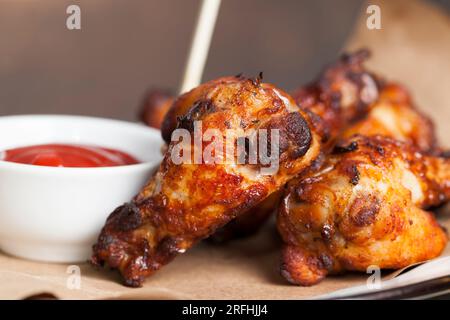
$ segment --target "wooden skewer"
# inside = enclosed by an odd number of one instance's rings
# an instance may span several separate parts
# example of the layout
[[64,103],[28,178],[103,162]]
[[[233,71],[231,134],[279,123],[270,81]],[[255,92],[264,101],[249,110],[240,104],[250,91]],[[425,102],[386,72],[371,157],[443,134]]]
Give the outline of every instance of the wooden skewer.
[[200,84],[210,45],[212,36],[220,5],[221,0],[202,0],[201,8],[197,20],[195,31],[192,40],[188,58],[184,73],[183,81],[179,91],[180,94],[188,91]]

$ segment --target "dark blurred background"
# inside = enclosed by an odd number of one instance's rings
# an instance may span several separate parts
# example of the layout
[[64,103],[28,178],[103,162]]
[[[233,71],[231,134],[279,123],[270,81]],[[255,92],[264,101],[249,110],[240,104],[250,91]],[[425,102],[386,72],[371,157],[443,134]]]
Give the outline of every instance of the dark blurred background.
[[[90,115],[135,120],[138,106],[146,90],[151,87],[169,88],[175,93],[180,83],[190,41],[200,0],[84,0],[80,1],[52,0],[29,1],[0,0],[0,115],[31,113],[57,113]],[[290,90],[314,77],[324,64],[334,59],[342,48],[354,25],[364,2],[360,0],[223,0],[203,80],[242,72],[247,75],[254,75],[263,70],[265,81],[272,82],[285,89]],[[82,31],[71,31],[66,28],[66,7],[71,4],[78,4],[81,8]],[[430,1],[436,3],[444,10],[450,8],[450,0]]]

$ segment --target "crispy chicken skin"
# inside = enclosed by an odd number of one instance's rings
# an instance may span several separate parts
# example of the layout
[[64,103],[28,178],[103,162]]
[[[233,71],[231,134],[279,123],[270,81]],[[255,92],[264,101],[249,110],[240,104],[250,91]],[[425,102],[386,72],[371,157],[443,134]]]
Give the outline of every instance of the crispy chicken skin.
[[[198,241],[209,236],[217,229],[263,200],[312,163],[320,153],[321,138],[315,130],[309,116],[300,109],[289,95],[269,84],[261,83],[259,78],[251,79],[229,77],[207,82],[179,98],[189,105],[187,112],[178,120],[178,127],[192,131],[195,121],[201,120],[203,133],[208,128],[217,129],[224,136],[227,129],[278,129],[280,136],[279,161],[279,169],[274,175],[264,175],[260,173],[261,165],[249,164],[210,163],[194,164],[183,163],[175,165],[170,154],[178,144],[186,142],[171,142],[157,173],[133,200],[117,208],[109,217],[93,249],[92,262],[97,265],[105,264],[120,271],[127,285],[136,287],[141,285],[145,278],[173,259],[177,254],[185,251]],[[236,135],[234,142],[245,137]],[[204,143],[201,152],[209,145]]]
[[[324,157],[331,149],[339,135],[351,124],[365,116],[379,96],[379,91],[382,86],[382,81],[365,69],[363,63],[369,56],[369,52],[363,49],[350,54],[344,54],[334,63],[325,68],[316,80],[307,85],[296,90],[292,95],[298,104],[311,118],[314,126],[322,139],[321,155],[315,162],[313,168],[319,166]],[[213,242],[219,243],[253,234],[266,222],[279,205],[282,193],[281,191],[264,200],[261,204],[251,208],[247,213],[241,215],[230,223],[221,228],[210,237]],[[185,111],[175,104],[165,121],[165,129],[170,132],[174,124],[175,115]]]
[[427,153],[436,151],[437,147],[434,126],[431,120],[425,115],[416,109],[412,103],[409,93],[401,86],[397,84],[391,83],[384,86],[379,98],[366,117],[349,128],[343,133],[342,138],[348,138],[356,134],[369,136],[376,135],[382,135],[413,144],[422,151]]
[[281,273],[291,283],[306,286],[316,284],[328,274],[340,273],[345,270],[366,271],[367,266],[376,265],[381,268],[399,268],[438,256],[446,246],[447,236],[431,214],[425,208],[441,204],[450,197],[450,159],[441,158],[424,155],[413,145],[381,136],[356,136],[345,141],[343,145],[336,148],[334,153],[327,158],[321,170],[315,173],[311,172],[289,183],[278,212],[277,223],[279,231],[285,244],[282,253]]
[[[348,123],[365,116],[370,105],[378,99],[378,92],[381,82],[375,75],[365,70],[363,63],[370,55],[368,50],[363,49],[355,52],[343,54],[335,63],[327,66],[317,79],[306,86],[300,88],[292,93],[292,97],[301,108],[310,115],[324,142],[332,142],[342,130],[347,127]],[[189,109],[198,98],[201,90],[195,90],[179,97],[171,107],[166,116],[161,127],[163,139],[169,144],[173,130],[178,127],[178,121]]]
[[[316,81],[303,88],[298,89],[293,93],[296,100],[309,115],[325,144],[322,145],[322,154],[328,152],[339,132],[353,121],[365,115],[370,105],[378,96],[378,80],[363,68],[363,62],[369,55],[368,50],[361,50],[351,54],[345,54],[336,62],[325,69]],[[145,101],[141,118],[148,124],[156,128],[161,127],[163,137],[166,143],[170,143],[172,132],[178,125],[178,121],[198,98],[199,90],[183,95],[172,105],[172,100],[164,92],[152,90],[148,95]],[[240,215],[230,223],[219,229],[209,238],[215,243],[221,243],[233,239],[248,236],[256,232],[272,214],[278,206],[281,195],[281,191],[265,199],[262,203],[249,209],[248,213]],[[172,106],[163,121],[160,117],[163,111],[166,112],[168,106]]]
[[[359,109],[359,113],[352,114],[344,124],[353,123],[340,134],[338,139],[346,139],[358,134],[367,136],[380,135],[391,137],[414,145],[424,153],[439,153],[434,127],[431,119],[415,108],[409,93],[405,88],[398,84],[392,83],[377,86],[380,90],[377,102],[371,105],[367,113],[367,107]],[[244,214],[216,232],[211,237],[216,243],[252,234],[267,220],[276,209],[280,202],[282,192],[278,192],[259,205],[250,209],[248,214]],[[312,104],[313,99],[306,93],[321,92],[313,84],[304,89],[300,89],[293,95],[297,98],[297,102],[311,112],[318,114],[323,118],[339,119],[337,115],[332,113],[333,109],[317,102]],[[327,69],[317,83],[327,81],[322,78],[327,74],[342,75],[338,72],[332,73]],[[334,125],[333,140],[341,127]]]
[[164,117],[170,108],[174,100],[173,96],[167,92],[162,90],[152,89],[147,92],[141,105],[139,111],[139,119],[149,126],[160,130]]
[[[255,207],[250,209],[247,214],[243,214],[218,230],[207,239],[214,243],[223,243],[230,240],[248,236],[257,232],[264,223],[273,213],[278,206],[282,193],[280,190],[272,194]],[[174,99],[171,95],[166,92],[161,90],[153,89],[148,92],[140,109],[139,118],[147,125],[156,129],[160,129],[165,116],[173,103]]]
[[324,69],[322,73],[317,79],[307,86],[297,89],[292,95],[300,107],[308,112],[315,121],[314,125],[320,132],[328,148],[323,151],[327,152],[333,146],[337,137],[352,123],[366,116],[372,105],[379,97],[379,92],[383,85],[383,81],[365,69],[363,63],[370,55],[368,50],[363,49],[350,54],[343,54],[338,61]]

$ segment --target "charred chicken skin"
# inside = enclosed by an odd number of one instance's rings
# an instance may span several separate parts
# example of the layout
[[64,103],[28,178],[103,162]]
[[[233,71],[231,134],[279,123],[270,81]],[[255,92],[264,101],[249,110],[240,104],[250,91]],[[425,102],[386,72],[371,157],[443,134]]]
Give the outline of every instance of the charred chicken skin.
[[[256,233],[269,217],[273,214],[277,207],[282,193],[279,191],[272,194],[258,205],[253,208],[246,214],[239,216],[223,227],[218,229],[215,233],[211,235],[208,239],[213,243],[221,244],[230,240],[248,236]],[[148,92],[140,109],[139,119],[149,126],[160,130],[165,116],[173,104],[174,98],[166,92],[161,90],[153,89]]]
[[414,107],[407,91],[397,84],[383,85],[379,98],[366,116],[343,132],[333,153],[327,157],[320,170],[307,172],[289,183],[280,206],[277,218],[278,229],[285,243],[282,255],[281,273],[289,282],[306,286],[316,284],[328,274],[340,273],[346,270],[365,271],[368,266],[376,265],[382,268],[399,268],[438,256],[446,245],[447,237],[432,215],[423,209],[444,203],[450,198],[450,160],[443,157],[432,157],[438,151],[432,122]]
[[[315,162],[312,168],[319,166],[325,155],[329,153],[337,138],[349,125],[366,116],[373,104],[379,97],[379,91],[382,86],[381,81],[375,76],[364,68],[363,63],[369,56],[369,52],[365,50],[360,50],[351,54],[343,54],[338,61],[326,67],[317,79],[308,85],[297,90],[292,95],[297,103],[310,117],[322,140],[321,154]],[[264,200],[261,204],[251,208],[247,213],[241,215],[212,235],[211,239],[214,243],[219,243],[253,234],[263,225],[276,210],[280,202],[282,193],[281,191]],[[175,114],[180,113],[180,109],[175,106],[167,118],[164,128],[170,132],[174,124]]]
[[[369,108],[378,98],[378,91],[381,84],[379,79],[365,69],[363,63],[370,55],[368,50],[363,49],[350,54],[343,54],[337,61],[326,68],[315,81],[308,85],[299,89],[292,93],[292,97],[302,110],[309,114],[319,132],[323,142],[329,142],[336,138],[338,134],[352,122],[366,115]],[[164,119],[161,127],[163,139],[168,143],[170,143],[173,130],[178,127],[180,118],[184,116],[199,97],[200,91],[195,90],[179,97],[171,107]]]
[[[360,67],[366,53],[359,51],[356,55],[345,55],[337,65],[311,93],[310,105],[319,105],[318,110],[330,108],[339,120],[320,112],[316,113],[300,106],[287,94],[273,86],[261,82],[261,78],[228,77],[208,82],[179,97],[171,107],[162,125],[162,134],[168,144],[168,149],[158,171],[143,190],[130,202],[119,207],[110,215],[94,247],[92,262],[97,265],[105,264],[120,271],[127,286],[140,286],[145,278],[173,259],[177,254],[185,251],[198,241],[211,235],[219,228],[243,214],[283,187],[285,183],[309,167],[329,148],[329,144],[341,127],[365,111],[377,99],[376,81]],[[182,142],[170,140],[175,128],[193,130],[196,121],[201,121],[203,133],[209,128],[217,130],[224,135],[227,130],[274,129],[279,130],[279,169],[272,175],[260,175],[262,165],[246,164],[213,163],[191,164],[186,163],[174,164],[171,155]],[[241,138],[247,139],[246,135],[234,137],[234,145]],[[208,145],[204,144],[200,147],[201,154]],[[222,155],[226,157],[228,149]]]
[[[231,129],[244,130],[254,129],[279,130],[279,170],[272,175],[262,175],[260,169],[264,165],[219,163],[186,163],[174,164],[172,151],[186,141],[175,141],[170,143],[158,171],[145,187],[132,201],[117,208],[109,217],[94,247],[92,262],[98,265],[105,263],[109,266],[120,271],[127,285],[136,287],[141,285],[144,279],[174,258],[177,254],[185,251],[198,241],[211,235],[214,231],[251,207],[259,203],[312,163],[320,153],[321,137],[315,132],[309,116],[300,109],[289,95],[269,84],[261,83],[259,79],[249,79],[230,77],[207,82],[179,98],[189,104],[187,111],[178,121],[178,128],[192,132],[196,121],[202,121],[203,132],[210,128],[218,131],[222,134]],[[235,135],[233,143],[237,144],[237,140],[248,137]],[[203,144],[200,148],[203,153],[209,144]],[[192,149],[195,155],[195,146],[192,140]],[[222,155],[227,156],[227,148]]]
[[368,111],[372,108],[374,102],[378,101],[380,89],[383,87],[383,81],[365,69],[363,63],[370,55],[369,51],[363,49],[350,54],[343,54],[337,62],[327,67],[317,79],[307,86],[297,89],[292,95],[300,107],[310,114],[314,122],[315,127],[320,131],[325,143],[324,153],[328,153],[340,135],[349,125],[366,116]]
[[[425,115],[416,109],[407,90],[400,85],[392,83],[377,86],[380,90],[378,100],[371,106],[364,117],[367,108],[363,108],[360,112],[349,117],[355,122],[349,126],[338,136],[338,140],[349,138],[357,134],[366,136],[381,135],[389,137],[415,145],[421,151],[425,153],[440,153],[437,145],[433,122]],[[216,243],[252,234],[271,216],[278,206],[282,195],[281,191],[268,198],[259,205],[250,209],[248,213],[237,218],[211,236]],[[321,114],[321,118],[325,118],[324,114],[328,114],[329,118],[337,119],[337,114],[332,114],[329,108],[317,103],[312,104],[313,99],[306,92],[321,92],[315,88],[313,84],[306,88],[297,90],[294,94],[298,103],[316,114]],[[332,136],[334,140],[339,130],[335,129]],[[374,95],[376,88],[368,88],[364,90],[372,90]],[[329,69],[324,72],[324,75],[331,73]],[[323,77],[317,83],[325,81]],[[334,74],[342,75],[342,73],[335,72]]]
[[[378,97],[379,81],[375,76],[364,69],[363,62],[368,58],[369,54],[367,50],[361,50],[351,54],[345,54],[335,63],[327,67],[318,78],[310,84],[295,91],[293,95],[297,103],[310,116],[322,139],[321,155],[328,153],[339,133],[351,123],[365,115],[370,106]],[[281,192],[277,192],[266,199],[260,204],[249,209],[247,213],[241,215],[211,235],[210,240],[216,243],[221,243],[233,239],[248,236],[256,232],[264,224],[277,208],[281,197]],[[198,96],[194,93],[180,97],[168,112],[161,126],[163,138],[169,144],[173,130],[177,128],[178,120],[184,115],[191,104],[195,102]]]
[[411,144],[381,136],[355,136],[342,142],[326,160],[320,172],[310,172],[289,183],[278,212],[277,223],[279,231],[285,244],[282,253],[281,273],[291,283],[306,286],[316,284],[328,274],[340,273],[346,270],[363,271],[370,265],[376,265],[380,268],[392,269],[401,268],[413,263],[430,259],[439,255],[448,243],[446,234],[426,208],[444,203],[450,196],[450,159],[435,157],[423,154],[419,149]]

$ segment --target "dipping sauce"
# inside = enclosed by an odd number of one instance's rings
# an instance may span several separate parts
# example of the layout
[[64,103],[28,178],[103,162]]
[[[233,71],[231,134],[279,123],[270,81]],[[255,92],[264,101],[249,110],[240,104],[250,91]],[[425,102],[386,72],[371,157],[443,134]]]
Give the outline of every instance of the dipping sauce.
[[63,144],[43,144],[41,145],[36,145],[11,149],[2,152],[0,156],[0,160],[18,163],[43,166],[62,167],[104,167],[130,165],[140,163],[137,159],[127,153],[117,150],[95,146]]

